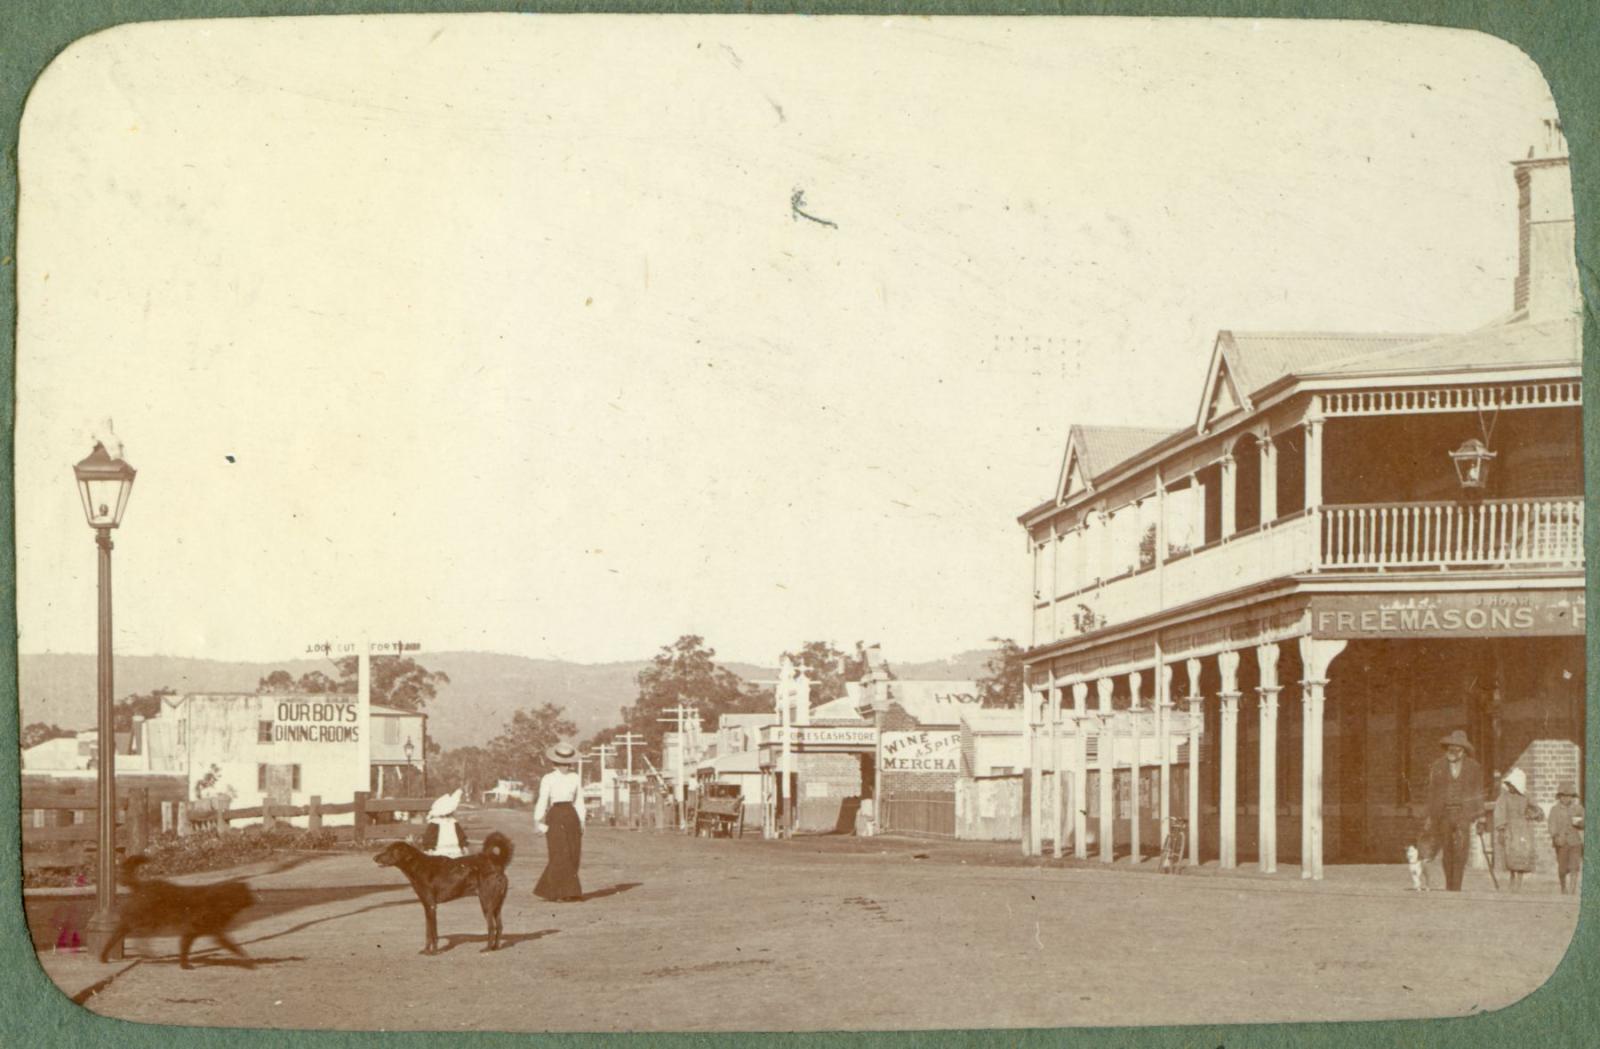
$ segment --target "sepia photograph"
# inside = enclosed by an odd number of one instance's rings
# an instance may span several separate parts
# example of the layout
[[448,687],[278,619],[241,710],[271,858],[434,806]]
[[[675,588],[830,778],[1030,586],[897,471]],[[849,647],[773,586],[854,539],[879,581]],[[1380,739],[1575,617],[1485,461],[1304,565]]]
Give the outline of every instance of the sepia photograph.
[[422,14],[176,20],[119,25],[72,41],[33,83],[18,130],[14,470],[22,908],[37,963],[65,998],[103,1018],[186,1027],[458,1032],[776,1032],[1052,1029],[1435,1019],[1497,1012],[1538,992],[1574,942],[1582,892],[1587,715],[1582,320],[1570,151],[1548,80],[1523,50],[1484,32],[1372,22],[1179,18]]

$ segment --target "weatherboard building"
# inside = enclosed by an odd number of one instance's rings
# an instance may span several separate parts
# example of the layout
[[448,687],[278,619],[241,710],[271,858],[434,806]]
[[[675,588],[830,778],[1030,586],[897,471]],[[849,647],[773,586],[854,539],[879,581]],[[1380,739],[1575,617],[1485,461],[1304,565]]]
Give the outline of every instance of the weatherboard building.
[[375,798],[424,796],[427,715],[371,704],[365,708],[353,694],[195,693],[163,696],[159,714],[138,723],[138,747],[147,771],[181,774],[187,780],[190,799],[224,798],[229,808],[254,808],[264,803],[304,807],[313,795],[330,805],[350,802],[358,790]]
[[[1580,779],[1585,714],[1581,337],[1570,178],[1558,127],[1552,125],[1543,151],[1511,165],[1518,198],[1518,268],[1509,316],[1460,334],[1219,333],[1193,423],[1178,430],[1072,426],[1054,497],[1020,516],[1032,552],[1032,632],[1022,724],[1029,758],[1026,850],[1086,856],[1095,827],[1079,768],[1099,767],[1114,780],[1118,809],[1141,813],[1139,855],[1153,854],[1173,816],[1189,821],[1188,858],[1224,866],[1298,864],[1302,877],[1321,878],[1325,862],[1398,861],[1419,832],[1429,767],[1446,732],[1465,730],[1488,774],[1524,769],[1534,800],[1548,804],[1560,779]],[[1128,854],[1132,828],[1125,823],[1099,835],[1103,860]],[[1153,740],[1154,771],[1105,744],[1106,740]]]

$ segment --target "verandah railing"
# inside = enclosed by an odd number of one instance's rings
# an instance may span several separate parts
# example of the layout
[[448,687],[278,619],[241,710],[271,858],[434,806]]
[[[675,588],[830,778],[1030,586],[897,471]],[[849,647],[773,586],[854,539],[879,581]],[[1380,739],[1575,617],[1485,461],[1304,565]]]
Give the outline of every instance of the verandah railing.
[[1583,503],[1581,497],[1554,499],[1491,500],[1473,503],[1443,502],[1342,505],[1321,508],[1321,568],[1375,569],[1522,566],[1575,566],[1583,563]]

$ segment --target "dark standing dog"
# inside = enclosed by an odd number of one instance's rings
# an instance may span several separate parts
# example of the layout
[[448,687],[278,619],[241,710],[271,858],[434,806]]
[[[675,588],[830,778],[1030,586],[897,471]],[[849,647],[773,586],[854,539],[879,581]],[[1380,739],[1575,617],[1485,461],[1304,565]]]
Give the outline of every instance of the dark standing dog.
[[181,967],[189,970],[189,951],[195,940],[202,936],[212,936],[225,948],[248,961],[248,956],[226,933],[238,915],[257,901],[245,882],[235,880],[207,885],[188,886],[157,879],[142,879],[139,871],[148,859],[137,854],[125,860],[122,866],[124,884],[131,888],[132,894],[120,902],[118,923],[99,960],[106,962],[112,946],[129,935],[147,935],[155,933],[176,933],[180,938],[179,954]]
[[427,855],[409,843],[396,841],[376,855],[373,860],[379,865],[396,867],[406,875],[425,911],[426,941],[422,954],[437,954],[437,932],[436,913],[438,904],[476,893],[486,922],[489,941],[484,951],[498,950],[501,936],[501,910],[508,886],[505,870],[512,858],[513,844],[503,833],[492,832],[485,838],[480,853],[460,858],[449,858]]

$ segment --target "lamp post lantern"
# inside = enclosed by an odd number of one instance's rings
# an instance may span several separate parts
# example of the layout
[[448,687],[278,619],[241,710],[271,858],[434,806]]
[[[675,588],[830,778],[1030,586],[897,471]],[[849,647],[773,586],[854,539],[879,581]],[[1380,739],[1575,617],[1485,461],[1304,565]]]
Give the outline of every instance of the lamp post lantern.
[[111,560],[111,530],[119,526],[130,494],[136,470],[121,459],[120,444],[114,457],[98,439],[88,457],[76,464],[74,470],[87,522],[95,530],[98,553],[97,810],[97,853],[96,908],[87,928],[89,948],[96,956],[109,948],[110,957],[121,958],[121,942],[110,942],[116,927],[116,840],[115,733],[113,703]]

